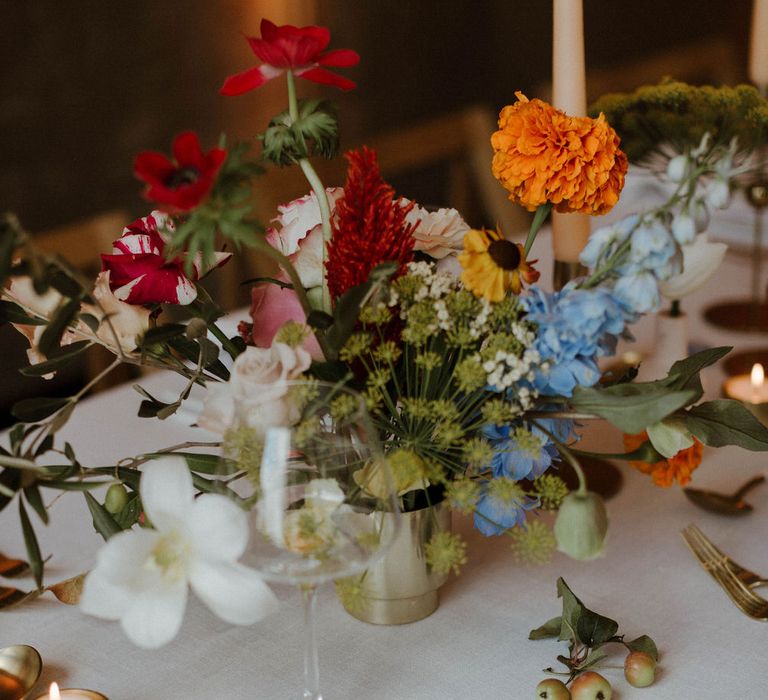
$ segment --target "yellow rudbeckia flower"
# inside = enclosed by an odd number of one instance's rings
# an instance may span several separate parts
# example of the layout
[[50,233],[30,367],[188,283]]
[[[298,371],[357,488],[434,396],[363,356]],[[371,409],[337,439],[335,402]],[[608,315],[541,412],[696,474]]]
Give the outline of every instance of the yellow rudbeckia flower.
[[505,239],[501,232],[484,229],[477,230],[473,229],[465,235],[463,243],[464,251],[457,257],[463,269],[461,280],[464,285],[477,296],[482,296],[492,302],[498,302],[502,300],[509,289],[515,294],[520,294],[524,282],[530,285],[538,280],[540,274],[531,266],[535,261],[527,262],[523,246]]

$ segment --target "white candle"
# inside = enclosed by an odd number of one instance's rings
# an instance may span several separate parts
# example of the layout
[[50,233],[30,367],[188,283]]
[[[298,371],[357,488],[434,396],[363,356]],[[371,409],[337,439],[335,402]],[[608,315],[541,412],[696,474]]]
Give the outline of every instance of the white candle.
[[[553,0],[553,89],[552,102],[554,106],[573,116],[586,116],[586,88],[582,0]],[[554,213],[552,218],[553,224],[553,247],[555,259],[566,262],[577,262],[581,251],[586,243],[590,232],[590,221],[588,215],[578,214],[562,214]]]
[[762,89],[768,88],[768,0],[753,0],[749,61],[749,77],[752,82]]
[[95,691],[80,689],[72,689],[70,688],[60,689],[57,683],[54,682],[50,685],[48,693],[37,697],[35,700],[107,700],[106,696]]
[[757,362],[752,368],[750,375],[743,374],[734,376],[726,380],[724,387],[726,395],[730,398],[738,400],[746,404],[755,405],[768,403],[768,385],[765,381],[764,367]]

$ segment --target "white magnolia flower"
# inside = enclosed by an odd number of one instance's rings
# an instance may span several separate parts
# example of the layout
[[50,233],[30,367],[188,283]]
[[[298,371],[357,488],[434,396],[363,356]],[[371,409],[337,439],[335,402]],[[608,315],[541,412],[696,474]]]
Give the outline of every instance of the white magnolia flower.
[[230,624],[251,624],[277,609],[276,598],[257,572],[237,563],[246,548],[248,534],[247,515],[223,495],[204,494],[195,499],[191,477],[183,459],[174,456],[153,461],[142,474],[140,490],[145,513],[155,528],[125,531],[112,537],[99,552],[96,567],[86,578],[80,604],[83,612],[109,620],[120,620],[122,628],[133,643],[147,650],[160,647],[174,638],[181,625],[190,585],[197,596],[217,615]]
[[666,280],[659,282],[659,288],[662,294],[669,299],[678,300],[699,289],[714,273],[721,263],[727,248],[727,244],[708,241],[707,234],[698,234],[691,244],[682,246],[683,258],[683,271],[679,274]]
[[311,364],[311,355],[302,347],[293,348],[284,343],[274,342],[270,348],[249,347],[235,360],[228,384],[217,385],[215,392],[208,390],[202,411],[197,420],[199,426],[223,434],[232,424],[235,417],[235,407],[238,406],[240,416],[248,427],[263,430],[270,426],[281,426],[290,425],[298,419],[298,410],[288,395],[289,381],[299,379]]
[[[413,234],[415,242],[414,251],[421,251],[436,259],[442,259],[450,255],[454,256],[462,250],[464,236],[470,229],[469,225],[464,221],[456,209],[442,208],[433,213],[415,204],[406,217],[406,223],[411,224],[417,224]],[[403,197],[402,202],[404,206],[411,202]]]

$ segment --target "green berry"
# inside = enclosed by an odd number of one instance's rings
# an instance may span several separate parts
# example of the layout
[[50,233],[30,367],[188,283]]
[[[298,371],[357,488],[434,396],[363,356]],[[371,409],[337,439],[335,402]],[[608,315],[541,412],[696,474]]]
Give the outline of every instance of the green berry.
[[655,680],[656,661],[650,654],[639,651],[633,651],[628,654],[625,660],[624,667],[624,674],[628,683],[634,687],[640,688],[650,686]]
[[571,694],[564,683],[558,679],[549,678],[541,681],[537,686],[536,691],[536,696],[537,700],[571,700]]
[[105,499],[104,505],[106,510],[113,515],[119,514],[128,502],[128,493],[125,487],[121,484],[113,484],[108,488]]
[[581,674],[572,682],[570,690],[572,700],[611,700],[612,694],[612,688],[609,682],[601,675],[592,671],[588,671]]

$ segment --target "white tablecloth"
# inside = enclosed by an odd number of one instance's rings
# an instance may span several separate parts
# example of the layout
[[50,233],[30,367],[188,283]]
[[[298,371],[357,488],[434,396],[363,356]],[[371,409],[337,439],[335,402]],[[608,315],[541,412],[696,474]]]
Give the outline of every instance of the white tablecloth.
[[[697,510],[678,488],[657,489],[648,478],[624,466],[625,488],[607,504],[612,527],[605,557],[585,564],[558,555],[552,563],[538,568],[516,564],[505,538],[482,538],[465,519],[455,518],[455,525],[468,539],[470,562],[461,575],[445,584],[437,613],[418,623],[397,627],[375,627],[346,615],[329,587],[322,591],[319,609],[321,671],[327,700],[420,700],[529,698],[557,654],[565,653],[565,643],[526,640],[529,630],[561,612],[554,581],[562,575],[588,607],[618,620],[628,639],[647,633],[657,641],[661,655],[659,678],[651,690],[634,690],[623,681],[620,651],[602,672],[615,685],[615,698],[669,700],[766,697],[768,627],[743,616],[688,552],[678,531],[694,521],[737,561],[768,574],[768,485],[749,495],[756,511],[747,517],[731,519]],[[55,679],[62,685],[98,689],[114,700],[156,700],[281,699],[301,696],[302,619],[298,594],[290,588],[279,588],[280,612],[249,628],[232,627],[220,621],[201,604],[192,599],[179,638],[161,650],[148,653],[131,646],[116,624],[103,622],[57,602],[49,595],[0,615],[0,647],[24,642],[40,649],[45,665],[38,692]],[[74,443],[83,464],[112,465],[116,459],[193,438],[200,433],[178,417],[163,421],[135,418],[139,397],[130,387],[120,387],[83,402],[60,437]],[[53,556],[47,567],[48,581],[56,581],[89,569],[102,540],[94,533],[82,494],[66,493],[52,506],[50,527],[38,526],[43,554]],[[761,340],[704,327],[697,314],[708,296],[746,293],[749,285],[743,260],[728,258],[715,283],[684,304],[693,320],[692,339],[716,344],[732,342],[744,348]],[[708,452],[695,477],[696,486],[729,490],[765,468],[765,456],[730,448]],[[0,514],[0,551],[10,556],[26,557],[14,503]],[[141,382],[154,394],[178,391],[183,380],[158,373]],[[615,437],[597,429],[597,441],[607,449],[616,448]],[[716,370],[707,377],[710,394],[717,391],[719,380]],[[640,334],[641,343],[652,343],[648,322]]]

